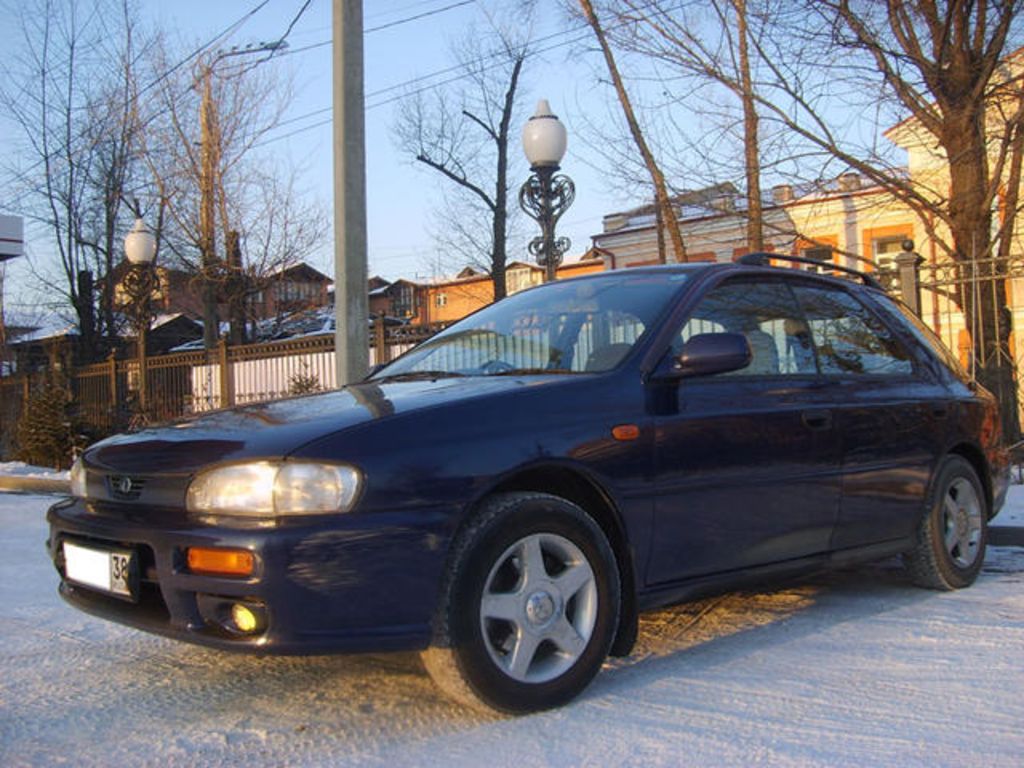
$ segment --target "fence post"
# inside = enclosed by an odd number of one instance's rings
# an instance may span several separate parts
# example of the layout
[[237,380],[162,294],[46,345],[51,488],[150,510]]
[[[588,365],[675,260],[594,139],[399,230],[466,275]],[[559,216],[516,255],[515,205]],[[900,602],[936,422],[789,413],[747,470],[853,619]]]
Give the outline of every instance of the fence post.
[[916,315],[921,316],[921,307],[919,277],[919,266],[924,263],[924,259],[914,251],[914,240],[907,239],[902,242],[903,251],[894,257],[898,272],[899,287],[902,300]]
[[375,318],[374,329],[375,345],[377,353],[375,362],[379,365],[390,362],[390,354],[386,342],[385,314],[382,310]]
[[234,405],[233,384],[231,367],[229,359],[227,340],[225,337],[221,337],[218,343],[218,347],[220,391],[220,407],[230,407]]
[[110,403],[112,408],[116,409],[119,402],[117,388],[117,379],[116,354],[112,349],[107,359],[108,371],[108,382],[110,393]]

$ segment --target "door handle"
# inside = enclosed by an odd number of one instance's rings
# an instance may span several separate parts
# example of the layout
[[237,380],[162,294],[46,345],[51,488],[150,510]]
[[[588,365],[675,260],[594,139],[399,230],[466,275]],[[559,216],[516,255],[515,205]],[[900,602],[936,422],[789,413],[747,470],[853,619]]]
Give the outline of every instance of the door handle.
[[823,431],[832,428],[832,412],[828,410],[811,410],[805,411],[801,414],[802,423],[809,429],[816,431]]

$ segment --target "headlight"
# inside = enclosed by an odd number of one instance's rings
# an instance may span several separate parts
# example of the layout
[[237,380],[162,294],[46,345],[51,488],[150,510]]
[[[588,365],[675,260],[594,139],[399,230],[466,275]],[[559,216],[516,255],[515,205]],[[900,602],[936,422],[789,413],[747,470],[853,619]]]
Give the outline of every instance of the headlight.
[[199,474],[188,487],[186,505],[189,512],[216,515],[224,515],[258,519],[268,519],[281,516],[348,512],[356,500],[361,482],[360,472],[351,466],[298,462],[255,462],[220,467]]
[[73,497],[82,498],[86,498],[87,492],[86,472],[81,457],[79,457],[74,462],[70,470],[70,492]]

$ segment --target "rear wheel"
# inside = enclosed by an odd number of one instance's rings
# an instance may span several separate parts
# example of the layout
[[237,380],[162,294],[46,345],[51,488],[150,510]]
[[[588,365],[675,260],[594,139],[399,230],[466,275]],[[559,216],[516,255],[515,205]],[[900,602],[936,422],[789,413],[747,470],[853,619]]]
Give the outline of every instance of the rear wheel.
[[574,698],[593,678],[608,653],[618,621],[620,590],[618,569],[608,541],[596,523],[577,506],[561,498],[535,492],[495,495],[458,537],[452,549],[437,619],[434,645],[422,654],[426,668],[439,686],[453,698],[476,709],[512,713],[524,713],[558,706]]
[[960,456],[953,455],[945,459],[938,472],[929,505],[917,535],[917,545],[903,557],[907,569],[916,584],[930,589],[949,590],[966,587],[974,582],[983,564],[987,538],[988,509],[985,495],[976,473],[970,463]]

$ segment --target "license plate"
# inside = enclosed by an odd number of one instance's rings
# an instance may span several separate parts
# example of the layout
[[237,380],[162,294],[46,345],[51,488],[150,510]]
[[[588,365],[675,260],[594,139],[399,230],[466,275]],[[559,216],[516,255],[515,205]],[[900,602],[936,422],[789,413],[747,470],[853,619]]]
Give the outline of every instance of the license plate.
[[63,549],[65,564],[65,574],[68,580],[119,596],[133,597],[132,584],[132,575],[134,568],[134,553],[130,550],[97,549],[68,542],[63,542]]

